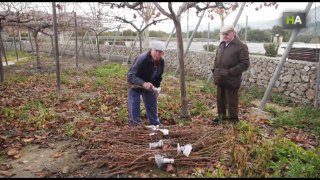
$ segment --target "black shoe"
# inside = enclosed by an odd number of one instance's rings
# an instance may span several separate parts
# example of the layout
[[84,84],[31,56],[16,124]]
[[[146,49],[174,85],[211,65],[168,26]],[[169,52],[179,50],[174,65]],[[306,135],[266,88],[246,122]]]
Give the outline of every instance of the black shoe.
[[230,121],[230,122],[234,124],[236,124],[240,121],[239,120],[238,118],[233,118],[228,120]]
[[221,123],[222,123],[222,119],[220,118],[216,118],[212,120],[208,123],[211,125],[217,125]]
[[221,122],[223,120],[220,118],[216,118],[211,121],[213,121],[217,123]]

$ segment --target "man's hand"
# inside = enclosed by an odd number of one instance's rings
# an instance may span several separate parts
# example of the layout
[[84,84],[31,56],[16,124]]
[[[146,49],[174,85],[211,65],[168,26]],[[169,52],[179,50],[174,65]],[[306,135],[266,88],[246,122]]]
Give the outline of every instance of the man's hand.
[[149,82],[147,82],[143,83],[143,85],[144,89],[152,91],[153,85],[153,84]]

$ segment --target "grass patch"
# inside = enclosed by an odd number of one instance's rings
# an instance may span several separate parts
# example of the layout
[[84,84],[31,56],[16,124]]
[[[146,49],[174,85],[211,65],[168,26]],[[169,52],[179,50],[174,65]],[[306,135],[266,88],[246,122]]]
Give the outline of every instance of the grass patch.
[[34,127],[38,129],[41,129],[45,123],[55,118],[55,114],[47,109],[43,103],[39,100],[32,100],[34,101],[30,101],[21,108],[19,116],[22,124],[28,127]]
[[101,78],[96,78],[92,83],[93,90],[98,90],[100,88],[104,88],[106,86],[107,82],[106,82]]
[[272,178],[273,177],[302,178],[320,177],[320,157],[314,151],[310,150],[305,150],[291,141],[290,140],[281,138],[275,143],[275,147],[273,153],[272,161],[268,163],[268,167]]
[[128,69],[125,67],[119,64],[113,63],[109,64],[107,64],[99,67],[95,69],[92,69],[87,72],[89,75],[101,77],[121,77],[126,76]]
[[64,74],[61,74],[60,79],[60,83],[63,84],[68,85],[72,83],[70,81],[68,75]]
[[282,113],[277,117],[273,119],[273,122],[276,127],[280,127],[285,126],[300,128],[310,132],[318,136],[320,136],[320,110],[312,107],[305,106],[301,106],[301,107],[294,108],[291,112],[286,112]]
[[26,82],[30,80],[32,77],[25,74],[26,75],[14,74],[6,74],[5,80],[8,84],[9,85],[20,83]]
[[[248,87],[240,90],[239,94],[240,96],[239,98],[241,102],[242,102],[246,105],[249,106],[252,101],[256,99],[262,99],[264,95],[265,91],[265,89],[257,87],[258,86],[254,86],[252,87]],[[293,106],[293,102],[287,97],[278,93],[274,92],[271,92],[271,93],[268,100],[273,103],[284,106]]]
[[[25,51],[19,51],[17,52],[18,54],[19,59],[22,59],[23,57],[23,61],[25,60],[29,60],[33,58],[34,56],[32,54]],[[16,52],[14,51],[6,51],[6,56],[8,61],[16,61]]]
[[7,119],[13,119],[16,115],[17,117],[17,114],[14,108],[6,107],[4,107],[0,112],[1,112],[1,116],[2,115]]
[[214,86],[211,84],[207,85],[207,86],[200,89],[200,92],[214,95],[215,97],[217,94],[217,90],[216,86]]
[[75,127],[74,123],[68,123],[65,127],[65,131],[66,135],[70,137],[74,135],[75,131]]
[[284,138],[284,130],[280,128],[276,130],[276,136],[271,138],[262,138],[260,131],[254,124],[243,122],[241,122],[231,134],[235,134],[235,138],[230,143],[232,159],[232,164],[234,164],[237,175],[236,177],[258,177],[262,178],[269,177],[278,178],[309,177],[320,177],[320,157],[316,150],[306,150],[290,140]]
[[291,106],[292,102],[288,97],[285,97],[285,96],[278,93],[271,93],[270,97],[270,101],[279,105],[286,106]]
[[246,88],[241,90],[239,93],[239,101],[244,103],[247,106],[249,106],[252,101],[256,99],[260,99],[262,98],[264,93],[263,90],[257,87],[249,87],[251,88]]
[[264,109],[264,111],[271,113],[273,117],[278,117],[281,112],[278,110],[276,110],[278,109],[274,107],[269,105],[266,105]]
[[202,114],[207,111],[209,110],[207,105],[205,104],[206,103],[200,100],[198,100],[193,102],[192,103],[192,107],[194,108],[191,108],[190,113],[190,115],[198,115]]

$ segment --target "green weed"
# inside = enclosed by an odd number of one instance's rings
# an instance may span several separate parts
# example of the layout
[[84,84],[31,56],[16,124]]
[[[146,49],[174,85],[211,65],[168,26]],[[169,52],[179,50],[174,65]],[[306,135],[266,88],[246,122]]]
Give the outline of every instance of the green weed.
[[207,86],[200,89],[200,92],[205,93],[211,94],[215,96],[216,96],[217,92],[217,90],[216,86],[210,85]]
[[276,127],[280,127],[285,126],[300,128],[310,132],[318,136],[320,135],[320,113],[319,109],[306,106],[303,106],[295,108],[293,110],[289,112],[285,112],[281,113],[278,117],[274,118],[272,122],[273,122]]
[[25,75],[13,74],[10,74],[6,75],[6,82],[8,82],[8,85],[13,84],[21,83],[29,81],[31,78],[32,77]]
[[111,63],[112,64],[107,64],[97,68],[98,69],[93,69],[88,71],[88,74],[100,77],[121,77],[126,76],[128,70],[127,69],[127,68],[119,64]]
[[263,96],[264,91],[257,87],[249,87],[251,88],[246,88],[241,90],[239,93],[240,97],[239,98],[240,102],[244,102],[243,103],[248,106],[253,100],[257,99],[261,99]]
[[278,93],[272,92],[270,96],[270,101],[276,104],[285,106],[289,106],[293,103],[292,102],[288,97],[285,97],[285,96]]
[[42,128],[43,125],[47,122],[55,118],[55,114],[47,109],[44,104],[40,101],[38,100],[34,100],[36,101],[32,101],[28,102],[25,106],[24,105],[20,111],[20,117],[21,123],[22,123],[28,127],[34,127],[38,129]]
[[65,84],[66,85],[70,84],[69,77],[68,79],[67,75],[63,74],[61,74],[60,79],[61,84]]
[[313,178],[320,177],[320,158],[318,154],[311,150],[305,150],[301,147],[291,141],[287,139],[282,138],[277,141],[275,145],[272,161],[268,163],[268,167],[271,173],[271,177],[304,178]]
[[12,119],[13,118],[16,116],[16,111],[12,108],[8,107],[4,107],[1,111],[1,114],[5,115],[4,116],[4,117]]
[[[19,51],[17,52],[18,54],[19,59],[27,60],[33,58],[34,56],[30,53],[23,51]],[[16,52],[14,51],[6,51],[6,56],[8,61],[16,61]]]
[[190,114],[193,115],[199,115],[209,110],[208,106],[202,101],[200,100],[196,100],[198,101],[194,101],[192,104],[193,108],[190,110]]
[[264,109],[264,111],[271,113],[273,117],[277,117],[280,113],[280,111],[278,111],[275,107],[267,105],[266,105]]
[[73,136],[75,132],[75,125],[72,123],[68,123],[65,128],[66,134],[68,136]]
[[128,121],[128,108],[126,107],[122,107],[118,110],[117,114],[122,124],[123,123],[127,123]]

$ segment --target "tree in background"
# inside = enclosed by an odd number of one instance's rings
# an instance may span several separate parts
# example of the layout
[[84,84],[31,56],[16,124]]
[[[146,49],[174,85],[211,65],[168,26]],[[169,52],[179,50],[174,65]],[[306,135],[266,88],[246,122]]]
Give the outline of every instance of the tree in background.
[[95,2],[93,3],[89,3],[90,12],[88,14],[87,13],[88,17],[91,17],[91,21],[89,21],[89,30],[95,34],[98,58],[98,61],[101,61],[100,48],[100,43],[99,36],[104,32],[111,29],[116,29],[116,26],[113,25],[113,21],[112,18],[109,18],[109,12],[99,3]]
[[[217,15],[219,16],[221,27],[220,25],[221,29],[224,25],[224,22],[228,15],[235,11],[239,6],[238,2],[224,2],[223,5],[223,7],[215,7],[210,9],[209,12],[213,12]],[[224,36],[220,35],[220,41],[222,41],[223,37]],[[211,16],[211,20],[213,20],[214,19],[212,13]]]
[[[100,3],[108,6],[112,9],[115,7],[120,8],[118,9],[125,8],[130,9],[135,11],[139,14],[146,16],[148,17],[143,19],[142,21],[138,21],[137,16],[134,12],[132,18],[128,18],[128,16],[124,15],[122,16],[114,15],[114,18],[122,23],[128,24],[132,26],[138,33],[140,42],[140,53],[142,53],[142,34],[149,26],[154,25],[162,21],[167,20],[167,18],[159,19],[161,15],[161,13],[160,12],[156,13],[152,13],[153,11],[154,10],[150,10],[146,11],[146,8],[152,8],[152,6],[145,6],[150,4],[146,4],[142,2],[123,2],[119,3],[107,2],[102,2]],[[146,25],[145,22],[150,22]],[[136,24],[140,24],[140,27],[136,27],[139,26],[139,25]],[[148,21],[145,20],[149,19],[148,20]]]
[[4,54],[5,53],[4,50],[3,42],[1,34],[5,26],[6,26],[5,23],[7,19],[14,18],[17,16],[21,16],[21,13],[24,8],[21,3],[2,2],[0,4],[0,44],[0,83],[1,85],[4,81],[4,74],[2,57]]
[[[144,8],[138,11],[137,12],[142,19],[143,17],[144,24],[149,24],[150,20],[152,20],[153,16],[159,16],[161,15],[156,12],[157,9],[152,2],[144,2]],[[142,47],[146,48],[149,47],[149,26],[145,29],[144,34],[144,46]]]

